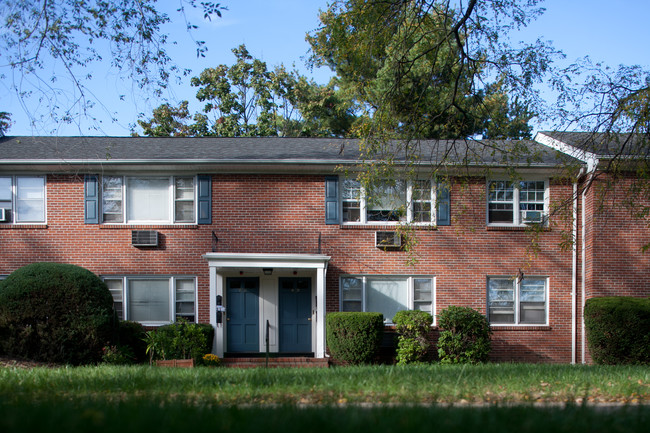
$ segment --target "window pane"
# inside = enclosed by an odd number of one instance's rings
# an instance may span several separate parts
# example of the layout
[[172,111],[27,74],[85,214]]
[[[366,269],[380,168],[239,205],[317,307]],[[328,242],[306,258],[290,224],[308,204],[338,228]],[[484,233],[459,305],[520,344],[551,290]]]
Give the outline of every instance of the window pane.
[[514,304],[514,280],[506,278],[490,278],[488,281],[488,318],[490,323],[515,323]]
[[108,287],[111,294],[113,298],[114,304],[114,308],[119,319],[122,320],[124,319],[123,312],[123,288],[122,279],[108,279],[104,281]]
[[414,301],[421,301],[432,302],[432,280],[427,278],[428,279],[417,279],[417,277],[414,281]]
[[408,310],[408,296],[407,281],[404,279],[400,280],[386,279],[377,279],[367,278],[366,283],[366,311],[371,312],[379,312],[383,314],[385,321],[391,322],[396,312],[402,310]]
[[342,191],[342,209],[343,221],[350,222],[360,222],[360,200],[361,190],[359,181],[350,179],[344,179]]
[[175,179],[175,222],[194,222],[194,178],[190,177],[180,177]]
[[106,222],[119,223],[123,222],[123,206],[122,177],[116,176],[104,176],[102,180],[102,197],[103,221]]
[[514,194],[513,196],[514,187],[512,183],[507,181],[490,181],[488,188],[488,223],[505,223],[512,224],[514,221],[514,216],[513,212],[514,208]]
[[521,282],[520,297],[520,302],[545,302],[545,293],[546,279],[536,279],[526,278]]
[[129,281],[128,302],[128,319],[140,322],[170,322],[169,279],[160,279],[146,280],[134,279]]
[[45,179],[41,177],[18,177],[16,180],[16,194],[17,222],[44,222],[45,218],[45,203],[44,199],[45,189]]
[[195,322],[195,283],[194,279],[176,279],[176,318],[182,317],[190,322]]
[[12,202],[12,177],[0,177],[0,201],[5,201]]
[[362,297],[362,279],[358,278],[342,278],[342,298],[344,301],[361,301]]
[[169,195],[169,178],[128,178],[127,189],[127,207],[128,221],[155,221],[170,222],[169,210],[170,206]]
[[381,182],[371,187],[371,190],[367,197],[367,221],[399,221],[405,219],[406,193],[406,182],[402,180],[393,182]]

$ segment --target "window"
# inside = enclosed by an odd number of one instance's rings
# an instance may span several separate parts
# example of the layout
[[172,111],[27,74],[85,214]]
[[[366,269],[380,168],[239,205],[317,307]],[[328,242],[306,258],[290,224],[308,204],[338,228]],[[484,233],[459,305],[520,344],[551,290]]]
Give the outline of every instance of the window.
[[108,223],[195,223],[195,177],[175,176],[153,177],[103,176],[102,181],[102,221]]
[[488,282],[488,319],[491,324],[547,324],[547,277],[526,277],[522,279],[506,277],[489,277]]
[[4,209],[4,220],[0,222],[17,223],[45,223],[45,177],[41,176],[4,176],[0,178],[0,209]]
[[408,181],[402,180],[378,182],[368,189],[364,188],[358,180],[344,179],[342,183],[342,218],[344,223],[393,223],[406,222],[436,224],[436,212],[434,212],[436,200],[436,188],[434,183],[429,180],[418,180]]
[[531,180],[515,182],[499,180],[488,182],[488,207],[487,214],[488,224],[501,225],[520,225],[528,223],[543,223],[547,210],[547,181]]
[[130,320],[151,325],[170,323],[182,317],[191,323],[196,321],[195,307],[196,303],[196,281],[194,277],[105,277],[104,279],[113,297],[115,310],[120,320]]
[[433,314],[434,294],[434,277],[390,277],[368,276],[347,276],[341,278],[341,294],[341,311],[356,311],[379,312],[383,314],[385,323],[391,323],[395,313],[401,310],[421,310]]

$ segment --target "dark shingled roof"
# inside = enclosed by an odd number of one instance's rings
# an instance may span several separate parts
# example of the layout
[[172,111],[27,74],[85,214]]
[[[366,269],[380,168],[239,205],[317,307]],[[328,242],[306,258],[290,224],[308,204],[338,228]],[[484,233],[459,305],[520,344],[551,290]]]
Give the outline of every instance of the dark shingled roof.
[[[0,142],[0,163],[46,163],[65,162],[69,164],[82,163],[133,163],[162,164],[178,163],[239,164],[279,163],[288,164],[350,164],[360,160],[359,140],[351,139],[320,138],[240,137],[236,138],[134,137],[1,137]],[[496,140],[430,140],[409,143],[408,151],[410,155],[416,154],[422,163],[445,163],[450,164],[552,166],[558,164],[561,158],[557,152],[531,140],[514,141]],[[404,160],[403,143],[391,142],[390,148],[397,161]]]
[[574,147],[583,151],[590,152],[600,159],[607,159],[618,156],[631,157],[650,158],[650,136],[642,134],[610,133],[580,132],[570,132],[544,131],[540,133]]

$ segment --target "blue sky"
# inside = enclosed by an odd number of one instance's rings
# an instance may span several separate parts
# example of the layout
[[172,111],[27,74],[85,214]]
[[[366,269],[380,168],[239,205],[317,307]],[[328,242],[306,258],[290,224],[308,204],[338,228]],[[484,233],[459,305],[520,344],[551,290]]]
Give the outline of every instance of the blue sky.
[[[233,63],[232,48],[244,43],[253,56],[264,60],[272,67],[281,63],[287,66],[293,65],[320,83],[325,83],[330,75],[328,70],[308,71],[304,66],[308,48],[304,35],[318,26],[318,10],[326,8],[327,0],[221,0],[230,9],[211,22],[200,22],[200,15],[188,17],[201,26],[193,37],[206,41],[209,48],[206,58],[197,59],[191,40],[184,33],[182,22],[177,22],[168,29],[180,44],[169,51],[178,64],[192,69],[192,76],[198,75],[204,68]],[[567,55],[566,64],[588,55],[594,60],[613,66],[620,64],[639,64],[650,69],[650,26],[646,23],[650,12],[650,1],[640,0],[545,0],[546,13],[513,39],[530,41],[540,38],[551,41]],[[38,112],[39,106],[36,99],[25,102],[25,107],[9,88],[11,76],[0,80],[0,111],[10,112],[15,123],[9,131],[9,135],[102,135],[117,136],[130,134],[129,125],[135,123],[139,112],[149,116],[154,108],[167,100],[173,103],[186,99],[193,103],[196,89],[189,86],[189,78],[165,92],[164,100],[147,97],[101,65],[92,68],[91,90],[104,105],[95,109],[96,122],[84,117],[73,125],[58,125],[48,119],[49,115],[33,129],[24,111]],[[193,112],[199,109],[198,102],[190,106]],[[111,121],[111,116],[117,117],[117,122]],[[8,71],[0,67],[0,74]],[[126,95],[121,101],[119,95]]]

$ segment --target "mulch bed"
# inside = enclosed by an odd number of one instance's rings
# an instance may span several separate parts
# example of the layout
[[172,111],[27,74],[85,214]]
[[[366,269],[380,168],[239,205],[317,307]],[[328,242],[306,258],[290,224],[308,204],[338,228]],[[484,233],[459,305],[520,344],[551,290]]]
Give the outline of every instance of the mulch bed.
[[26,369],[38,367],[47,367],[51,368],[58,367],[58,365],[50,363],[42,362],[27,360],[23,360],[12,358],[0,356],[0,368],[24,368]]

